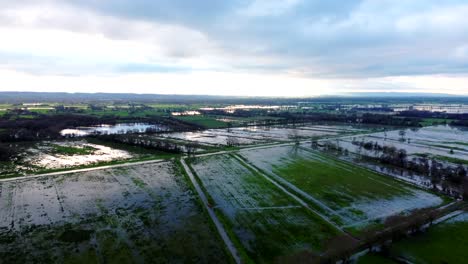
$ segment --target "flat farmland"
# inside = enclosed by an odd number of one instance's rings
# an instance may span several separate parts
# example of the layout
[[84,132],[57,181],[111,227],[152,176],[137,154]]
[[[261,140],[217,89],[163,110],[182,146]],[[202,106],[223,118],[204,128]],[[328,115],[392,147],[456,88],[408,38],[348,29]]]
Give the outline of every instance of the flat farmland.
[[350,152],[359,153],[372,157],[379,154],[371,150],[364,149],[352,143],[353,141],[376,142],[380,145],[385,146],[393,146],[399,149],[405,149],[408,154],[417,156],[424,155],[438,160],[458,164],[468,164],[468,129],[462,127],[458,127],[446,125],[440,125],[421,128],[405,129],[374,133],[366,135],[359,135],[351,137],[344,137],[338,140],[339,146],[349,150]]
[[239,145],[255,145],[276,142],[286,142],[295,139],[306,140],[314,138],[334,137],[340,135],[358,134],[370,131],[376,129],[371,127],[361,128],[343,125],[324,125],[302,124],[297,126],[289,125],[263,126],[258,126],[240,127],[224,129],[212,129],[196,132],[176,132],[159,134],[158,137],[170,138],[180,140],[195,142],[208,145],[227,145],[228,140],[234,141]]
[[339,234],[338,230],[317,215],[307,209],[264,177],[247,168],[237,159],[229,155],[212,155],[190,159],[190,164],[208,196],[212,206],[235,242],[244,252],[243,256],[245,261],[253,261],[259,263],[270,263],[281,257],[286,257],[306,251],[316,255],[324,251],[326,242],[331,238]]
[[466,212],[446,221],[438,224],[419,236],[411,237],[394,244],[391,248],[390,253],[394,256],[400,256],[414,263],[465,263],[468,257],[467,244],[466,239],[468,235],[468,213]]
[[426,232],[419,233],[417,236],[413,236],[406,238],[391,245],[387,256],[375,253],[360,257],[357,263],[361,264],[370,263],[401,263],[391,260],[397,258],[406,260],[411,263],[465,263],[468,256],[466,237],[468,236],[468,213],[464,212],[454,217],[430,227]]
[[27,263],[31,262],[48,263],[133,263],[137,262],[160,263],[222,263],[229,262],[230,258],[226,253],[222,242],[196,197],[183,173],[176,164],[168,162],[148,164],[46,177],[0,182],[0,262],[11,263]]
[[330,220],[343,227],[360,229],[370,223],[387,217],[416,209],[437,206],[444,202],[440,197],[418,189],[373,172],[299,146],[281,146],[238,151],[240,156],[248,162],[283,185],[289,188],[309,202],[310,206],[325,214]]

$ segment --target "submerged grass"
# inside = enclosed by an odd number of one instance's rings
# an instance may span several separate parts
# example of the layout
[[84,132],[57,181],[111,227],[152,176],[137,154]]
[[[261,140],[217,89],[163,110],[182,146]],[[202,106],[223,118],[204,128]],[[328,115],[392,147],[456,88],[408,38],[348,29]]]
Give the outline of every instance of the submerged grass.
[[193,123],[197,125],[201,126],[205,128],[224,128],[228,127],[228,123],[226,122],[220,121],[218,120],[214,117],[200,115],[198,116],[179,116],[175,118],[189,123]]
[[90,146],[76,147],[68,146],[64,146],[53,144],[52,147],[53,148],[51,152],[54,154],[69,155],[88,155],[93,153],[96,149]]
[[[111,169],[99,174],[95,172],[64,176],[65,180],[57,185],[63,190],[82,181],[85,186],[99,186],[115,190],[112,196],[96,194],[97,199],[90,199],[78,193],[67,193],[64,202],[65,210],[60,222],[36,225],[29,225],[25,222],[19,230],[0,228],[0,258],[2,263],[145,263],[229,263],[229,257],[223,249],[223,244],[212,227],[208,217],[201,208],[177,165],[169,163],[151,165],[137,166],[126,171]],[[92,208],[97,209],[95,213],[77,216],[67,217],[67,212],[86,210]],[[143,177],[149,183],[140,188],[140,183],[130,179]],[[67,207],[70,201],[78,201],[75,206]],[[131,191],[126,195],[120,195],[121,190]],[[58,177],[51,177],[50,181],[56,181]],[[37,199],[49,199],[39,195]],[[147,195],[150,190],[155,195]],[[17,188],[22,188],[20,184]]]
[[403,256],[414,263],[466,263],[468,256],[467,244],[466,240],[468,237],[468,222],[457,222],[453,223],[445,223],[437,225],[430,229],[425,233],[420,234],[397,243],[393,245],[391,251],[393,255]]
[[381,198],[389,198],[394,196],[410,194],[403,185],[388,178],[382,176],[369,170],[346,163],[318,153],[314,153],[308,157],[300,156],[293,156],[283,164],[279,164],[274,167],[274,172],[287,180],[296,186],[298,186],[303,190],[328,203],[335,209],[350,206],[353,202],[359,198],[366,198],[370,199]]
[[322,219],[305,208],[260,175],[243,166],[240,162],[230,155],[216,155],[191,160],[191,164],[206,193],[215,204],[216,212],[234,242],[244,253],[244,262],[270,263],[281,257],[292,255],[302,251],[318,253],[324,249],[324,243],[340,232]]

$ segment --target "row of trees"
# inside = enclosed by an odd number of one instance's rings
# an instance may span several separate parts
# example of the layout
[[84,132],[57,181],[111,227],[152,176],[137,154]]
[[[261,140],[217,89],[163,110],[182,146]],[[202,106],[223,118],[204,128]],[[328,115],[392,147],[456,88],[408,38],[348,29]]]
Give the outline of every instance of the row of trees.
[[18,154],[15,147],[9,145],[4,143],[0,143],[0,161],[9,161],[13,159]]
[[191,143],[186,143],[182,144],[178,142],[173,142],[168,140],[160,139],[153,137],[148,137],[141,135],[93,135],[93,137],[103,140],[117,143],[121,143],[133,146],[143,147],[143,148],[177,154],[185,152],[190,155],[194,153],[200,146],[199,144]]
[[466,167],[460,164],[455,166],[437,161],[436,159],[430,158],[426,155],[417,157],[409,158],[405,149],[398,149],[393,146],[381,145],[377,142],[367,141],[368,142],[360,141],[354,141],[351,143],[369,151],[374,151],[376,155],[372,158],[377,159],[380,163],[387,164],[414,172],[420,175],[424,175],[430,178],[434,189],[439,185],[441,185],[443,190],[445,191],[450,183],[463,187],[463,196],[468,196],[468,188],[464,188],[468,181],[467,176],[468,172]]
[[298,112],[279,112],[270,114],[268,115],[276,117],[281,117],[289,123],[314,122],[338,122],[351,123],[374,124],[395,126],[399,126],[420,127],[420,123],[423,119],[416,117],[402,117],[394,115],[367,113],[362,114],[360,113],[351,113],[347,114],[343,113],[320,113]]

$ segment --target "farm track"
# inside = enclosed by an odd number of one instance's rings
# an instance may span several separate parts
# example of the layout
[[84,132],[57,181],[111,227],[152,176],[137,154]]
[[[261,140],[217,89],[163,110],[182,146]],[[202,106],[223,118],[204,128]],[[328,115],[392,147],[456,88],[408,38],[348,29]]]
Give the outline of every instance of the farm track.
[[218,232],[232,256],[236,263],[242,263],[239,255],[236,248],[231,240],[228,235],[224,227],[217,217],[213,209],[208,206],[208,200],[197,181],[196,181],[195,177],[188,166],[182,157],[180,160],[184,169],[189,177],[198,195],[206,209],[211,219],[215,225]]

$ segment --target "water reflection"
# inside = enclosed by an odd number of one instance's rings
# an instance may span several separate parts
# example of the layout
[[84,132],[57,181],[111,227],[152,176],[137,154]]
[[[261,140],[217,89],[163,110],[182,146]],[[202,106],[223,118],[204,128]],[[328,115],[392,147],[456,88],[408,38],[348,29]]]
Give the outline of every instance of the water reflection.
[[163,125],[156,124],[138,123],[119,123],[121,124],[109,125],[103,124],[99,126],[87,127],[79,127],[71,129],[65,129],[60,132],[62,136],[74,137],[81,136],[85,136],[93,134],[103,134],[107,135],[112,134],[142,133],[148,132],[149,131],[154,132],[165,131],[169,131],[169,128]]

